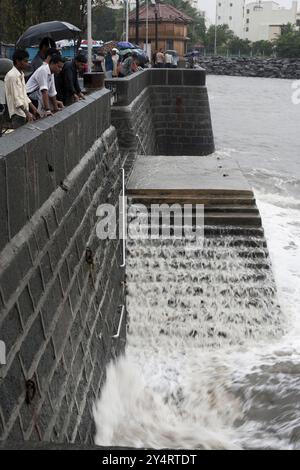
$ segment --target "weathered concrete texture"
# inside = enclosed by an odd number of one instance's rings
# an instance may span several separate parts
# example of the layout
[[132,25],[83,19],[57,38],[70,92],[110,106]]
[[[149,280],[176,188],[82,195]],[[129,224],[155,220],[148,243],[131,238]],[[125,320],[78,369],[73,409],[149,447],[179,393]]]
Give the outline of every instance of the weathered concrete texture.
[[214,141],[207,90],[206,87],[155,86],[153,86],[151,102],[154,116],[154,125],[156,133],[156,139],[159,155],[208,155],[214,151]]
[[[109,94],[105,91],[91,97],[88,104],[71,107],[48,123],[43,121],[39,126],[50,126],[43,134],[38,130],[22,129],[14,134],[13,144],[4,138],[1,149],[7,145],[9,150],[4,157],[4,182],[8,192],[9,209],[5,212],[11,240],[0,253],[0,337],[7,345],[7,365],[0,368],[0,440],[70,442],[93,443],[93,432],[92,403],[99,397],[99,391],[105,377],[106,364],[124,348],[125,336],[124,324],[120,341],[111,338],[118,330],[121,306],[125,304],[121,244],[120,240],[100,241],[96,235],[97,216],[96,209],[102,202],[117,205],[122,188],[122,172],[123,159],[119,151],[115,129],[109,126],[110,106]],[[49,142],[54,171],[47,186],[48,160],[42,150]],[[27,380],[33,380],[37,392],[30,405],[25,402]],[[20,142],[31,132],[29,143],[22,147]],[[87,258],[86,247],[92,250],[92,258]],[[29,204],[31,194],[33,203]],[[52,141],[57,138],[56,145]]]
[[205,84],[205,70],[165,69],[151,69],[125,78],[106,81],[106,86],[111,89],[114,95],[114,105],[112,109],[112,122],[117,130],[121,151],[130,153],[128,161],[131,167],[134,154],[185,155],[208,155],[214,151],[214,141],[207,90]]
[[183,194],[192,196],[210,194],[216,194],[237,193],[247,195],[252,195],[252,190],[237,164],[237,163],[230,158],[211,156],[199,158],[191,156],[177,156],[170,158],[170,156],[139,156],[136,161],[134,169],[128,182],[127,188],[128,194],[164,194]]
[[204,57],[200,59],[199,65],[206,70],[207,74],[236,76],[259,77],[289,79],[300,79],[300,59],[261,58],[253,57],[254,58],[237,57],[233,58],[219,57]]
[[126,159],[126,170],[128,174],[132,168],[135,156],[140,154],[151,155],[157,153],[157,147],[155,127],[155,117],[153,108],[151,104],[152,98],[151,88],[147,87],[133,101],[129,106],[116,106],[112,108],[112,123],[117,130],[119,146],[122,153]]
[[127,186],[127,191],[132,203],[143,204],[147,206],[154,204],[193,204],[194,209],[196,204],[204,205],[205,226],[238,226],[261,227],[261,218],[255,202],[253,191],[242,174],[237,164],[231,159],[219,157],[200,157],[187,156],[183,157],[159,156],[145,157],[141,156],[136,159],[135,165]]
[[75,104],[52,117],[34,124],[24,126],[12,135],[3,136],[0,141],[0,185],[1,189],[0,208],[1,225],[0,250],[17,234],[33,215],[47,200],[56,188],[60,185],[79,162],[82,156],[91,148],[94,143],[110,125],[110,96],[106,89],[90,95],[87,100]]

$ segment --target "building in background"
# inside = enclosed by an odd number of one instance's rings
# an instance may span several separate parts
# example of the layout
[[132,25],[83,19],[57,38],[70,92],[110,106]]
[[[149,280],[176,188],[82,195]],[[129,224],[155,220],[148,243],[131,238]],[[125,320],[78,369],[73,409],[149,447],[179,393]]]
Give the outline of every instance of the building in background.
[[[176,50],[181,59],[186,52],[188,39],[187,30],[189,24],[193,23],[193,19],[184,13],[172,6],[165,3],[158,2],[154,5],[149,3],[148,12],[148,35],[149,53],[154,53],[156,49],[171,50]],[[140,47],[147,51],[146,43],[147,31],[146,25],[147,15],[146,5],[140,6],[139,23],[139,31]],[[131,11],[129,18],[129,42],[135,42],[136,32],[136,11]]]
[[241,38],[244,36],[244,18],[245,4],[245,0],[217,0],[216,19],[217,25],[222,25],[226,24],[233,31],[235,35]]
[[277,38],[281,35],[281,27],[289,23],[293,25],[297,25],[297,1],[293,1],[291,8],[285,8],[280,6],[277,2],[271,1],[255,1],[257,2],[247,3],[245,10],[245,32],[244,37],[253,42],[261,40],[273,40]]

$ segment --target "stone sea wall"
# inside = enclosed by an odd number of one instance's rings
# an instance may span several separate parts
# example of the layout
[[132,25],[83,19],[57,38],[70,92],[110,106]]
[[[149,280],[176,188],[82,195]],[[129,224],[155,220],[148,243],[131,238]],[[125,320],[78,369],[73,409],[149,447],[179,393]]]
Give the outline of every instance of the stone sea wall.
[[93,404],[99,395],[108,362],[122,351],[125,345],[125,321],[120,339],[112,339],[118,330],[122,307],[125,303],[124,279],[125,273],[122,264],[122,243],[119,239],[103,241],[96,236],[97,208],[100,204],[110,203],[118,207],[119,197],[122,191],[122,173],[123,159],[119,150],[116,131],[110,124],[110,94],[106,89],[93,94],[84,102],[73,105],[52,118],[23,128],[0,139],[0,188],[1,235],[0,258],[0,339],[6,344],[6,364],[0,366],[0,440],[19,441],[75,442],[92,444],[94,435]]
[[214,152],[214,140],[208,96],[206,85],[205,70],[167,69],[151,69],[120,80],[106,80],[106,86],[114,92],[114,103],[112,107],[112,124],[116,127],[121,151],[128,152],[132,155],[206,155]]
[[300,79],[300,59],[261,58],[250,58],[238,57],[234,58],[214,57],[204,57],[199,60],[199,65],[205,69],[207,74],[236,76],[255,77],[275,78],[288,79]]

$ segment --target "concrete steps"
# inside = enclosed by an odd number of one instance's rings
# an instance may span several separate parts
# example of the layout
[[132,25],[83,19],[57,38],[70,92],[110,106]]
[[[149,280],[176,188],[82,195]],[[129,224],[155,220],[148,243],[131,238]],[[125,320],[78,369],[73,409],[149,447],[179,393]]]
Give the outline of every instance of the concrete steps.
[[[127,185],[127,194],[131,205],[142,204],[153,211],[153,205],[165,205],[170,207],[175,204],[182,206],[188,204],[193,206],[193,214],[196,214],[196,205],[204,205],[205,226],[262,227],[262,222],[253,192],[237,164],[229,158],[212,156],[204,157],[196,157],[138,156],[135,165]],[[171,226],[175,223],[171,218]]]
[[220,213],[208,211],[205,214],[205,225],[226,225],[224,226],[233,225],[241,226],[258,227],[262,227],[262,221],[260,216],[258,212],[256,213],[251,213],[229,212],[225,213],[219,212]]
[[229,195],[216,195],[210,194],[194,196],[190,195],[183,196],[182,194],[177,194],[176,196],[164,195],[157,196],[157,194],[150,197],[147,195],[138,195],[129,191],[128,190],[129,202],[133,204],[142,204],[146,205],[153,204],[167,204],[171,205],[177,203],[182,204],[190,204],[194,205],[198,204],[210,207],[218,206],[220,207],[229,205],[230,206],[255,206],[256,201],[253,195],[248,196],[244,196],[236,194]]
[[233,205],[230,204],[226,205],[205,205],[205,212],[214,213],[212,212],[219,213],[229,213],[227,212],[236,213],[248,213],[259,214],[259,211],[256,205],[249,206],[239,205]]
[[[143,195],[145,196],[138,196],[130,197],[129,202],[132,206],[139,204],[143,204],[148,210],[157,212],[153,205],[157,205],[161,206],[164,204],[170,207],[174,204],[179,205],[183,208],[185,204],[193,204],[192,214],[196,215],[196,204],[204,205],[205,223],[206,226],[237,226],[262,227],[262,221],[254,197],[247,197],[225,196],[221,198],[213,195],[207,195],[206,198],[199,199],[198,197],[186,198],[182,198],[179,194],[176,198],[167,196],[157,198]],[[174,225],[174,218],[171,211],[170,220],[171,227]],[[149,224],[151,220],[149,216]]]

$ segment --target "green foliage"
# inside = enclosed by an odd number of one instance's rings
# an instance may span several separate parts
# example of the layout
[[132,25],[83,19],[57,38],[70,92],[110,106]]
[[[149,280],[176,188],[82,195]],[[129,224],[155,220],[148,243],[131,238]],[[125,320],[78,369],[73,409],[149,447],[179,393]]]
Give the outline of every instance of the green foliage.
[[271,56],[275,49],[274,48],[274,43],[270,41],[265,40],[261,40],[259,41],[253,42],[251,46],[253,55],[258,56],[264,55],[267,56]]
[[[84,33],[86,30],[86,18],[87,0],[0,0],[0,9],[1,13],[0,20],[0,41],[15,43],[17,39],[29,26],[46,21],[58,20],[67,21],[79,27]],[[93,6],[95,7],[111,3],[111,0],[93,0]]]
[[204,18],[197,9],[193,8],[188,1],[180,0],[167,0],[166,4],[167,3],[173,6],[179,10],[183,12],[189,16],[194,20],[194,23],[188,26],[188,36],[190,39],[190,45],[192,46],[199,42],[204,42],[206,31],[205,19]]
[[251,50],[251,44],[249,40],[247,39],[241,39],[236,36],[233,37],[233,38],[228,41],[228,47],[230,54],[235,55],[249,55]]
[[[87,0],[0,0],[0,41],[4,42],[15,43],[18,37],[30,26],[45,21],[58,20],[64,20],[74,24],[83,30],[83,36],[86,31]],[[276,41],[258,41],[251,44],[248,40],[237,38],[227,25],[217,26],[217,52],[222,54],[239,55],[260,55],[271,56],[276,50],[278,57],[300,57],[300,32],[290,23],[282,27],[282,35]],[[115,0],[93,0],[94,11],[93,16],[93,32],[94,38],[101,39],[105,41],[122,39],[124,9],[114,10],[108,7]],[[198,42],[205,44],[206,53],[213,53],[215,42],[215,26],[211,26],[206,30],[205,21],[201,14],[185,0],[165,0],[171,5],[193,18],[194,23],[188,26],[189,50]]]
[[99,6],[94,9],[93,16],[93,37],[96,39],[102,40],[105,42],[112,40],[117,41],[122,39],[123,27],[123,21],[124,9],[112,9],[106,6]]
[[215,26],[211,25],[207,31],[205,38],[204,43],[208,51],[212,51],[214,50],[215,40],[215,35],[217,32],[217,44],[218,48],[221,47],[228,46],[229,42],[235,38],[233,31],[229,29],[229,26],[225,24],[226,25],[221,25],[217,26],[217,31],[216,33]]
[[276,47],[278,56],[283,58],[287,57],[288,58],[300,58],[300,32],[296,30],[291,23],[282,27],[282,34],[275,42]]

